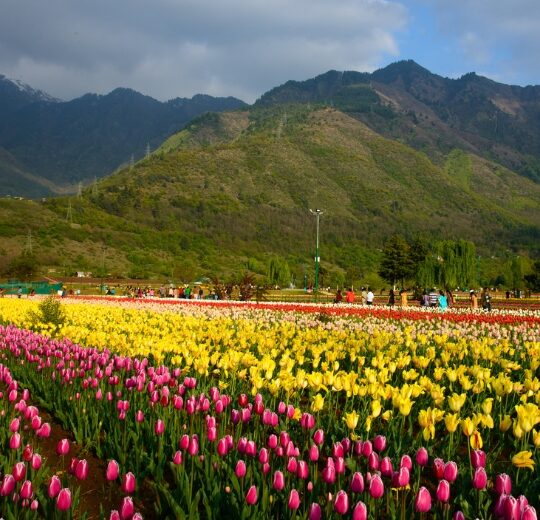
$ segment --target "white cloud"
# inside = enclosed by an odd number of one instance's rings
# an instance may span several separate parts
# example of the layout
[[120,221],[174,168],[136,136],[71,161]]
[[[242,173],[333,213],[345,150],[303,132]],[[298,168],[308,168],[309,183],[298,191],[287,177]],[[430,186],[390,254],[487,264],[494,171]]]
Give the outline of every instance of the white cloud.
[[128,86],[162,100],[202,92],[217,95],[235,95],[251,102],[265,91],[289,79],[306,79],[329,69],[372,70],[399,53],[394,35],[406,25],[407,11],[400,3],[381,0],[154,0],[96,0],[89,2],[66,0],[6,0],[0,19],[0,73],[22,80],[53,95],[67,99],[89,92],[105,93],[118,86]]

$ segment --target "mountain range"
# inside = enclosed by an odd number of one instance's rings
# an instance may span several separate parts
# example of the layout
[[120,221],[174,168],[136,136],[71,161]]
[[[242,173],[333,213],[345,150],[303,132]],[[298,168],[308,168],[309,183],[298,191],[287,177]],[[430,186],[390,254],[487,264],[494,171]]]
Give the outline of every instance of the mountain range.
[[[288,82],[266,93],[252,107],[241,103],[231,111],[207,112],[195,117],[178,132],[169,132],[154,151],[93,182],[77,196],[49,198],[43,201],[0,199],[0,247],[6,261],[32,243],[41,263],[64,271],[83,270],[141,277],[150,274],[191,281],[195,275],[229,275],[246,269],[263,274],[269,259],[277,255],[287,261],[296,280],[312,272],[315,222],[308,209],[321,208],[321,266],[328,280],[358,280],[376,271],[382,246],[396,232],[411,240],[467,239],[473,241],[483,259],[483,274],[490,281],[492,266],[515,254],[538,255],[540,240],[540,185],[536,168],[538,137],[538,87],[507,87],[472,74],[454,81],[433,75],[413,62],[399,62],[372,74],[332,71],[304,82]],[[106,96],[83,96],[71,104],[93,99],[98,104],[142,95],[121,89]],[[0,165],[20,166],[8,147],[0,158]],[[25,107],[51,107],[66,104],[51,100],[31,103]],[[497,132],[491,126],[495,120],[489,114],[498,118]],[[157,106],[148,97],[148,106]],[[195,99],[176,103],[191,104]],[[12,113],[24,111],[24,105]]]
[[138,160],[197,115],[210,111],[232,110],[246,106],[243,102],[234,98],[218,98],[197,94],[192,99],[176,98],[164,103],[126,88],[118,88],[106,95],[87,94],[71,101],[63,102],[24,84],[0,76],[0,194],[33,197],[77,192],[79,182],[88,185],[95,179],[109,174],[123,164]]

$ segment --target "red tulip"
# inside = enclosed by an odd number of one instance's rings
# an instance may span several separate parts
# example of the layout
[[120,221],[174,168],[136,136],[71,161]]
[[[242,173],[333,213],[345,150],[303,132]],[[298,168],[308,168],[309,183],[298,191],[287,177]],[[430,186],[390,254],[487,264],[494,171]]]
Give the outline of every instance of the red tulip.
[[30,461],[32,457],[33,453],[33,447],[29,444],[27,444],[23,450],[22,456],[24,461]]
[[249,505],[253,505],[257,503],[258,497],[257,490],[256,486],[252,485],[249,489],[246,495],[245,499],[247,504]]
[[284,490],[283,489],[285,485],[284,476],[282,472],[278,470],[274,472],[273,484],[273,488],[278,491]]
[[71,496],[71,491],[67,488],[62,488],[59,492],[56,501],[56,506],[58,510],[63,511],[68,510],[71,506],[72,499]]
[[320,505],[317,503],[312,503],[309,510],[309,520],[321,520],[322,516],[322,511]]
[[440,458],[435,458],[433,462],[433,469],[435,476],[438,480],[442,479],[444,476],[444,470],[445,466],[444,461]]
[[371,479],[369,485],[369,492],[370,496],[377,499],[382,497],[384,494],[384,484],[381,478],[377,473]]
[[290,492],[288,503],[288,508],[292,510],[296,510],[299,508],[300,504],[300,498],[297,490],[293,488]]
[[349,499],[347,493],[343,490],[341,490],[337,493],[334,505],[334,509],[338,514],[343,515],[347,513],[349,508]]
[[131,494],[135,491],[136,485],[136,480],[135,476],[132,472],[128,472],[123,476],[122,481],[121,487],[123,492],[127,494]]
[[106,473],[106,478],[108,481],[112,481],[117,479],[119,475],[119,465],[117,461],[113,459],[109,461],[107,466]]
[[50,480],[48,486],[48,496],[51,498],[55,498],[59,493],[62,488],[62,484],[58,476],[57,475],[53,475]]
[[422,513],[427,512],[431,510],[431,496],[429,492],[426,488],[422,486],[419,490],[416,496],[415,501],[415,510]]
[[127,520],[132,519],[135,510],[133,500],[130,496],[128,496],[123,498],[121,503],[120,510],[120,518],[123,520]]
[[474,474],[472,483],[474,488],[478,490],[482,490],[486,488],[487,482],[487,475],[485,470],[484,467],[477,467]]
[[359,501],[353,510],[352,515],[352,520],[367,520],[368,516],[367,510],[367,506],[361,501]]
[[439,502],[443,502],[444,503],[448,502],[448,501],[450,497],[450,485],[448,481],[444,479],[442,479],[441,481],[440,479],[436,492],[436,497]]
[[86,459],[83,459],[79,460],[75,469],[75,475],[78,480],[85,480],[88,476],[89,470],[88,463]]

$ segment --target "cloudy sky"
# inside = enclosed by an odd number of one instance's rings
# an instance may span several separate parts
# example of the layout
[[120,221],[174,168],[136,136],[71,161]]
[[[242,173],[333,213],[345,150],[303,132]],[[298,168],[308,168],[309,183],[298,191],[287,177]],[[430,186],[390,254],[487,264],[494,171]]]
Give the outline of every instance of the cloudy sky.
[[2,0],[0,23],[0,74],[22,81],[67,101],[88,92],[104,94],[119,86],[129,87],[160,100],[200,93],[223,96],[232,95],[251,103],[267,90],[290,79],[303,80],[331,69],[372,71],[400,59],[413,59],[430,70],[444,76],[457,77],[471,70],[501,82],[524,85],[540,83],[540,0],[91,0]]

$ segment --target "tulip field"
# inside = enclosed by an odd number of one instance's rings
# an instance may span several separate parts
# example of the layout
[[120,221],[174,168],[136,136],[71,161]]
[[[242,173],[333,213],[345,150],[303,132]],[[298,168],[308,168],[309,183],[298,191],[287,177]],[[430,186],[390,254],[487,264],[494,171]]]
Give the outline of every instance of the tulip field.
[[413,518],[536,520],[540,499],[540,311],[447,311],[337,305],[270,304],[92,298],[62,299],[62,319],[55,323],[39,320],[39,300],[0,297],[0,439],[3,453],[0,466],[0,516],[5,519],[33,518],[178,519],[409,519]]

